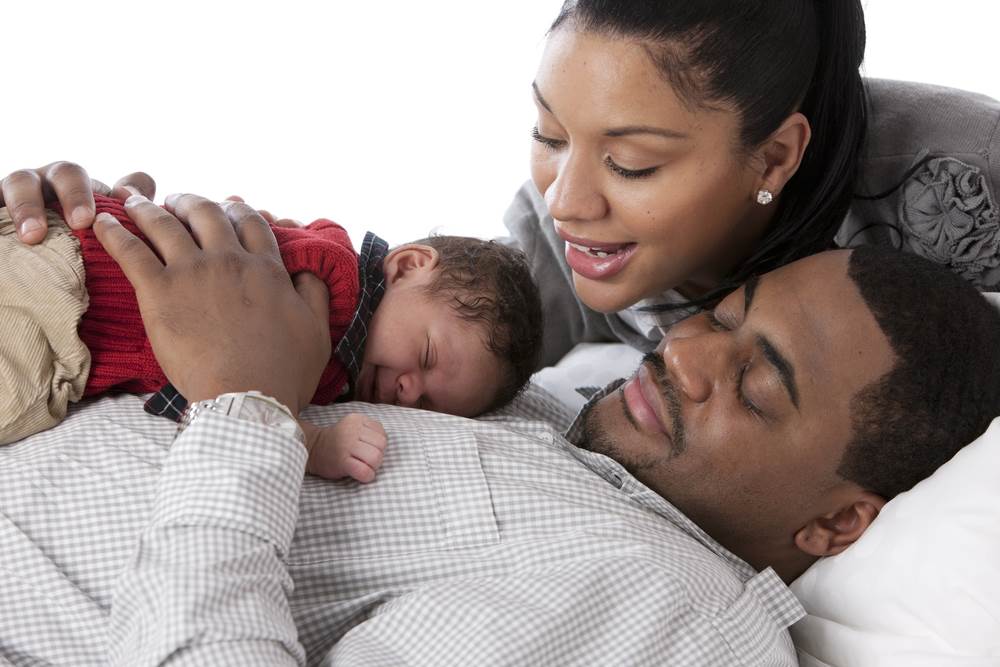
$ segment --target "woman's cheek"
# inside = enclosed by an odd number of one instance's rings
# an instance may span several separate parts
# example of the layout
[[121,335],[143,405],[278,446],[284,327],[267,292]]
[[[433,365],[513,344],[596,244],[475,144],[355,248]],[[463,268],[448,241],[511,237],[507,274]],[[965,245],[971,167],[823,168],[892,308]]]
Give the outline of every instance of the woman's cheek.
[[544,147],[537,146],[533,146],[531,150],[530,161],[530,167],[531,177],[537,189],[543,195],[556,178],[557,172],[557,167],[554,156],[550,155]]

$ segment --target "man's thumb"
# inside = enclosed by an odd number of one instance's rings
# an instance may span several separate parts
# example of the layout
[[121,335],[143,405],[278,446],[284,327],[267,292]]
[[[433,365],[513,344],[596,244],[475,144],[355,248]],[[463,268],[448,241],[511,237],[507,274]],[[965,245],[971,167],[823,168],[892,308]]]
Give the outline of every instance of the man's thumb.
[[326,283],[311,273],[302,272],[293,275],[293,283],[296,290],[317,318],[326,336],[329,337],[329,316],[330,300],[329,291]]

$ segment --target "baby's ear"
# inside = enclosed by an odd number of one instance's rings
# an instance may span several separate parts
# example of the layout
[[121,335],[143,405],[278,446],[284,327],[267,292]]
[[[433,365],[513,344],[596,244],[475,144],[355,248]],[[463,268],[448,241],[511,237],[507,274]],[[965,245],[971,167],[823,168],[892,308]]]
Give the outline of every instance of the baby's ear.
[[408,280],[427,277],[437,268],[440,257],[438,251],[431,246],[420,244],[406,244],[393,249],[385,258],[383,268],[387,285],[391,285],[400,280]]
[[843,551],[857,540],[873,522],[886,502],[882,497],[870,492],[862,491],[850,502],[837,510],[826,515],[814,518],[795,533],[794,540],[796,546],[802,551],[813,556],[821,557],[835,555]]

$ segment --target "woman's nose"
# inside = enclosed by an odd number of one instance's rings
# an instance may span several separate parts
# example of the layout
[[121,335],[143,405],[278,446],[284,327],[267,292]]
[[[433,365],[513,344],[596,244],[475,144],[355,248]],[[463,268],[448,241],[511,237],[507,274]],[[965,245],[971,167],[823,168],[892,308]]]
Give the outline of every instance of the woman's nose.
[[556,220],[571,222],[577,221],[582,222],[604,219],[608,212],[608,203],[600,190],[597,178],[579,157],[570,153],[560,162],[556,178],[546,190],[544,194],[545,200],[550,213]]

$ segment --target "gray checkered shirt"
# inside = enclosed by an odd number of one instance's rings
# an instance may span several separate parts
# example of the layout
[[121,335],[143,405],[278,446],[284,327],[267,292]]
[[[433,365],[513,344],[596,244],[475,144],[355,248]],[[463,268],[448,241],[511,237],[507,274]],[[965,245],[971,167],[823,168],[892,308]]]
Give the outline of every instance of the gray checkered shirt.
[[305,452],[299,443],[275,429],[208,412],[175,440],[173,423],[144,413],[139,396],[110,397],[75,407],[60,426],[0,450],[0,664],[34,665],[149,664],[246,665],[256,664],[459,665],[796,665],[786,627],[804,614],[799,603],[771,570],[757,574],[608,458],[573,447],[560,434],[568,416],[539,391],[531,391],[505,413],[476,421],[400,408],[353,403],[309,409],[305,415],[319,425],[331,424],[348,410],[363,411],[383,421],[390,443],[375,484],[303,478]]

